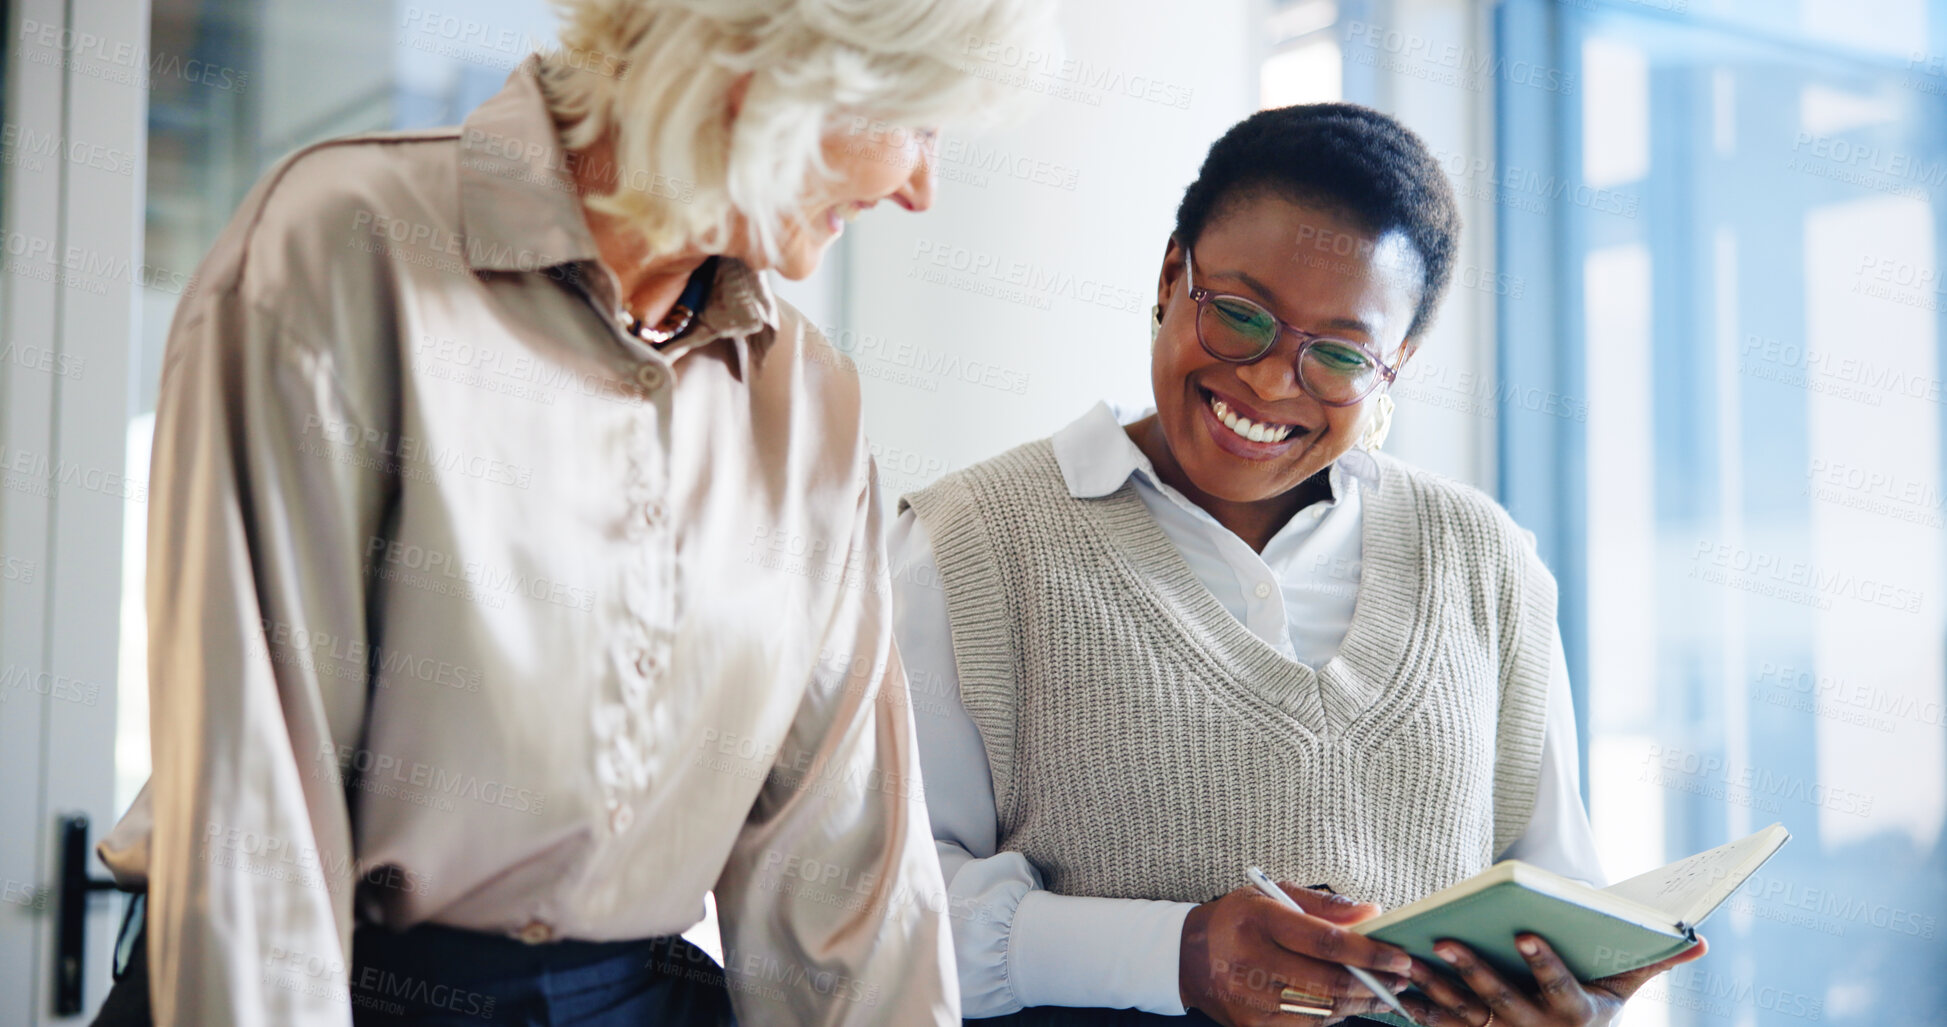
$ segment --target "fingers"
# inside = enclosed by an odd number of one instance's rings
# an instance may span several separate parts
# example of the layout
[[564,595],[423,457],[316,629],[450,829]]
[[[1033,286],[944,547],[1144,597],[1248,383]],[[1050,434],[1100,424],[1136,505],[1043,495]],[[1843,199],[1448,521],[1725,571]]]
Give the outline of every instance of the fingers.
[[1422,1027],[1472,1027],[1487,1020],[1488,1012],[1483,1006],[1476,1011],[1464,1012],[1435,1003],[1420,995],[1401,996],[1402,1004],[1406,1007],[1414,1021]]
[[1694,944],[1682,951],[1644,969],[1660,973],[1676,966],[1696,960],[1706,954],[1708,947],[1707,940],[1699,934]]
[[1379,907],[1370,903],[1358,902],[1347,897],[1314,889],[1301,887],[1289,882],[1279,882],[1279,887],[1289,895],[1308,914],[1340,924],[1351,925],[1376,916],[1380,913]]
[[1695,944],[1672,956],[1651,965],[1596,980],[1592,985],[1626,1000],[1652,978],[1674,967],[1700,958],[1707,952],[1708,944],[1702,936],[1698,936]]
[[[1411,960],[1403,950],[1375,941],[1313,916],[1295,913],[1265,899],[1264,923],[1273,941],[1290,952],[1324,961],[1399,974],[1410,973]],[[1341,972],[1341,976],[1350,981],[1350,975]]]
[[1544,938],[1530,934],[1516,935],[1516,946],[1534,975],[1542,1004],[1549,1010],[1576,1023],[1586,1022],[1592,1014],[1594,1003],[1578,981]]
[[1452,966],[1464,982],[1501,1022],[1512,1024],[1528,1021],[1532,1006],[1523,995],[1510,985],[1486,963],[1464,945],[1448,940],[1442,940],[1435,943],[1435,953]]
[[[1415,1014],[1415,1018],[1429,1027],[1442,1027],[1447,1024],[1465,1025],[1469,1027],[1486,1021],[1490,1011],[1476,996],[1446,974],[1426,963],[1415,959],[1411,976],[1424,997],[1408,995],[1402,999]],[[1414,1008],[1415,1001],[1423,1008]]]

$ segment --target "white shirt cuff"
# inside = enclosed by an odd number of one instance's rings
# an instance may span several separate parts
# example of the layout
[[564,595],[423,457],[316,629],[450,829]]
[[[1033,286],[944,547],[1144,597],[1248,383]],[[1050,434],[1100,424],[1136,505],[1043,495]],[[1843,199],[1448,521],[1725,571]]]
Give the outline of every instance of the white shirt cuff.
[[1182,924],[1195,903],[1066,896],[1033,889],[1022,897],[1010,931],[1009,974],[1013,992],[1028,1006],[1050,1006],[1132,1008],[1163,1015],[1184,1015],[1178,983]]

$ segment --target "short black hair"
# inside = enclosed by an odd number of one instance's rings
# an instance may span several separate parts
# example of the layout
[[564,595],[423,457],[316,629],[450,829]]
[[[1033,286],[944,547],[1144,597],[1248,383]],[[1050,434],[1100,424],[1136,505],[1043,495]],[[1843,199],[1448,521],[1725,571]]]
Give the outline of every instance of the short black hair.
[[1175,238],[1186,247],[1194,246],[1204,228],[1229,203],[1264,189],[1347,216],[1376,237],[1400,231],[1422,259],[1423,291],[1406,337],[1415,338],[1427,327],[1451,279],[1458,246],[1460,219],[1452,190],[1438,161],[1415,134],[1389,115],[1351,103],[1320,103],[1262,110],[1235,125],[1213,144],[1194,182],[1188,187],[1176,213]]

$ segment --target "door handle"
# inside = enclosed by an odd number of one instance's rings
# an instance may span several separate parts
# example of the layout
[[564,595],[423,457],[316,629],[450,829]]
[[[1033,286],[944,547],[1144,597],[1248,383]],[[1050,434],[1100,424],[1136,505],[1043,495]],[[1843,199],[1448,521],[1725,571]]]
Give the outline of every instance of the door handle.
[[91,877],[88,871],[90,819],[84,814],[71,814],[59,817],[61,850],[60,863],[58,916],[56,927],[55,991],[55,1014],[62,1016],[74,1016],[83,1013],[83,970],[85,953],[87,899],[92,892],[116,889],[113,879]]

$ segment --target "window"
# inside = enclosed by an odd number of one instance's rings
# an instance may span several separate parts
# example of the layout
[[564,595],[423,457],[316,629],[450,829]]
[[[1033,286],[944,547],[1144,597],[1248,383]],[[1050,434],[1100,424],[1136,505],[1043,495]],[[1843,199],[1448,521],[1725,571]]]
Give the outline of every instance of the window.
[[1943,731],[1943,413],[1940,390],[1947,181],[1947,11],[1921,0],[1762,2],[1755,0],[1509,0],[1496,16],[1501,58],[1562,88],[1501,90],[1496,159],[1455,184],[1494,196],[1502,270],[1543,287],[1500,300],[1500,378],[1538,388],[1502,391],[1499,463],[1503,501],[1537,535],[1562,585],[1561,615],[1586,751],[1590,811],[1611,876],[1626,876],[1782,820],[1795,840],[1707,926],[1712,958],[1668,975],[1632,1006],[1630,1024],[1883,1023],[1946,1004],[1938,921],[1947,899],[1947,731]]
[[1342,55],[1337,32],[1339,17],[1337,0],[1290,0],[1276,5],[1267,20],[1268,35],[1272,50],[1260,68],[1261,97],[1259,107],[1265,109],[1300,104],[1340,101],[1343,97]]

